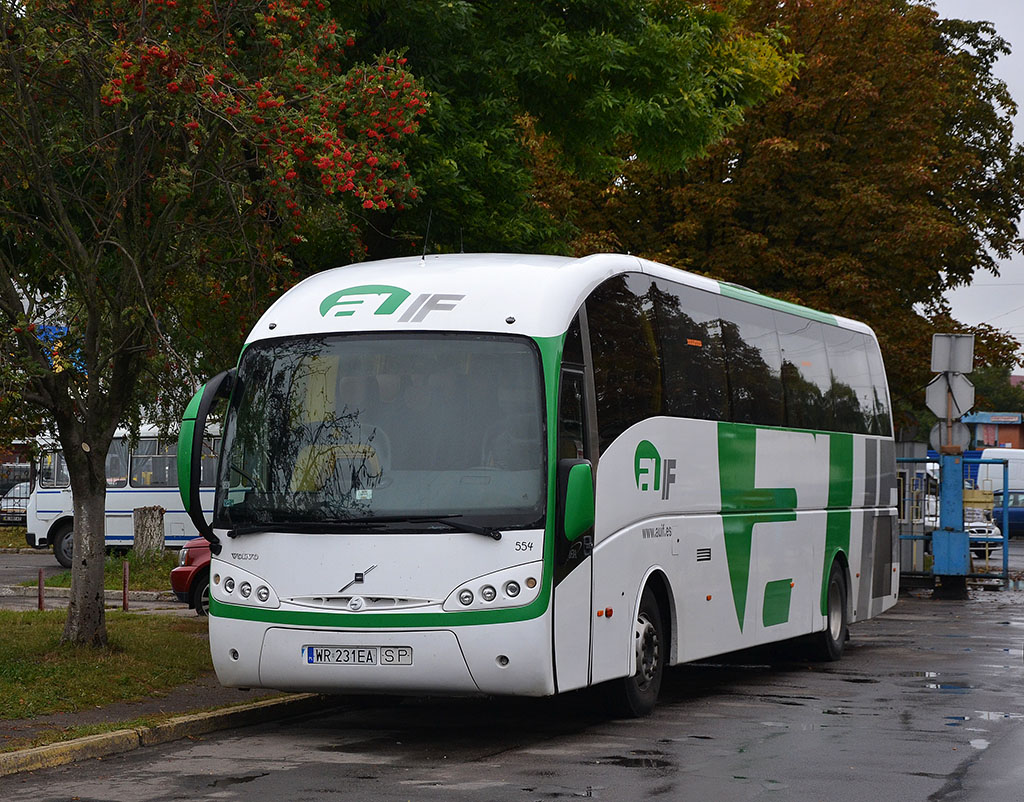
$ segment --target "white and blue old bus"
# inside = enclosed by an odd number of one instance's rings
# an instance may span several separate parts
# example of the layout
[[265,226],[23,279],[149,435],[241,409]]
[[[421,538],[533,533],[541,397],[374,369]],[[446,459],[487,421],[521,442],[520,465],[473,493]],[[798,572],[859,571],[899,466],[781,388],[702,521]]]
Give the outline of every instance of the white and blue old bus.
[[[212,542],[210,642],[217,674],[224,685],[314,691],[547,695],[605,682],[621,711],[642,715],[655,705],[664,667],[758,644],[802,637],[827,660],[841,656],[849,625],[893,606],[898,590],[895,465],[888,392],[878,344],[869,327],[637,258],[613,254],[571,258],[504,255],[448,255],[367,263],[323,272],[299,284],[275,303],[252,330],[237,366],[207,383],[188,406],[179,443],[180,488],[197,527]],[[209,409],[218,396],[227,399],[212,526],[200,514],[199,447]]]
[[[161,437],[156,426],[144,423],[133,446],[131,434],[122,428],[116,431],[106,459],[105,544],[107,548],[130,548],[134,542],[133,510],[142,507],[159,506],[164,508],[165,546],[177,548],[198,535],[191,518],[182,507],[177,482],[176,441]],[[68,470],[62,450],[47,442],[41,448],[35,472],[35,480],[26,510],[26,539],[30,547],[41,549],[51,546],[58,562],[66,568],[71,567],[73,552],[74,510]],[[200,505],[209,515],[212,505],[218,435],[204,441],[199,481]]]

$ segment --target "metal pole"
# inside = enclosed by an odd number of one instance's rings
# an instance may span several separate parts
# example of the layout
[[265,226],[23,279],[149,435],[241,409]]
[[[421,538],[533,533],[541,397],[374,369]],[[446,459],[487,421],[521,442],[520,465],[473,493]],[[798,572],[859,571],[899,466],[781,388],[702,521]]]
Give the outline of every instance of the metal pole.
[[1003,543],[1002,556],[1004,580],[1008,590],[1009,586],[1008,559],[1009,533],[1008,518],[1009,508],[1008,481],[1009,464],[1007,460],[1003,460],[1003,512],[1002,529]]
[[45,609],[44,594],[44,587],[43,568],[38,568],[38,585],[37,600],[38,610],[42,611]]
[[126,559],[123,563],[123,578],[122,609],[127,612],[129,608],[129,596],[128,592],[129,580],[129,563]]

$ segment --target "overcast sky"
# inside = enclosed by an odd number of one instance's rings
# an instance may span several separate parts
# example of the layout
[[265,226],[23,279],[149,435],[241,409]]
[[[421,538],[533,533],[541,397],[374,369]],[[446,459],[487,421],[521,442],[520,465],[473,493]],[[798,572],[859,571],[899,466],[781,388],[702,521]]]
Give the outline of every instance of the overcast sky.
[[[990,323],[1024,341],[1024,256],[1018,255],[1001,265],[1001,275],[997,278],[985,272],[979,273],[971,285],[948,294],[955,318],[967,324]],[[1008,85],[1011,94],[1019,106],[1024,106],[1024,2],[1020,0],[933,0],[934,7],[941,17],[988,21],[993,23],[999,35],[1008,42],[1013,52],[999,60],[995,69],[996,75]],[[1019,110],[1015,122],[1015,140],[1024,143],[1024,114]],[[1015,372],[1023,372],[1019,367]]]

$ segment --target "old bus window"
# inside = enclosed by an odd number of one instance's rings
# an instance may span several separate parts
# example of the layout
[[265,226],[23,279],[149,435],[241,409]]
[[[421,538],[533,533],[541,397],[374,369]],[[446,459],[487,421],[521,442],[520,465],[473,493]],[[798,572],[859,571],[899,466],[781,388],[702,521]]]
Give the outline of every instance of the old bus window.
[[892,426],[885,374],[882,358],[877,346],[871,339],[867,337],[867,352],[872,384],[872,414],[869,428],[871,433],[886,436],[892,436]]
[[173,487],[177,485],[176,464],[176,456],[177,442],[159,441],[154,438],[142,438],[131,456],[131,483],[133,487]]
[[107,455],[105,466],[107,488],[126,487],[128,478],[128,452],[127,443],[124,438],[118,437],[113,440]]
[[62,452],[58,450],[51,450],[43,453],[40,459],[39,472],[39,483],[41,487],[67,487],[70,482],[67,466]]
[[874,412],[874,391],[868,359],[868,346],[871,340],[864,334],[833,326],[823,326],[831,376],[833,404],[837,430],[858,433],[868,433]]
[[829,430],[835,428],[832,407],[831,382],[821,324],[798,316],[775,311],[775,316],[782,355],[782,376],[786,421],[786,425],[796,428]]
[[772,310],[726,297],[719,297],[719,304],[722,322],[722,335],[726,356],[731,408],[731,418],[734,422],[771,425],[783,425],[783,413],[781,373],[781,360],[776,329]]
[[662,414],[661,378],[652,302],[649,293],[651,279],[638,273],[613,277],[597,288],[587,301],[586,306],[593,359],[598,418],[599,446],[602,451],[629,426],[650,416]]
[[682,417],[712,420],[728,420],[728,389],[717,296],[688,286],[657,279],[651,291],[660,334],[660,348],[663,364],[664,394],[664,414]]

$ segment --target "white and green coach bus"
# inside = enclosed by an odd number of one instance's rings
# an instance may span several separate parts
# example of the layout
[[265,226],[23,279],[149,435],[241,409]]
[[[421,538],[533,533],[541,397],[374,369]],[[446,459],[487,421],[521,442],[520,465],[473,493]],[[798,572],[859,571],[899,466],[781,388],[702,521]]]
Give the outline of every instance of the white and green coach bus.
[[[826,660],[841,657],[849,626],[894,605],[898,590],[894,449],[887,386],[878,345],[869,327],[631,256],[560,257],[462,254],[367,263],[322,272],[297,285],[274,304],[250,333],[237,367],[209,381],[188,406],[179,441],[179,484],[196,526],[212,542],[210,640],[216,672],[224,685],[332,692],[547,695],[603,683],[625,714],[644,714],[654,707],[665,666],[771,642],[803,637]],[[205,422],[217,397],[227,398],[212,526],[200,513],[199,462]]]

